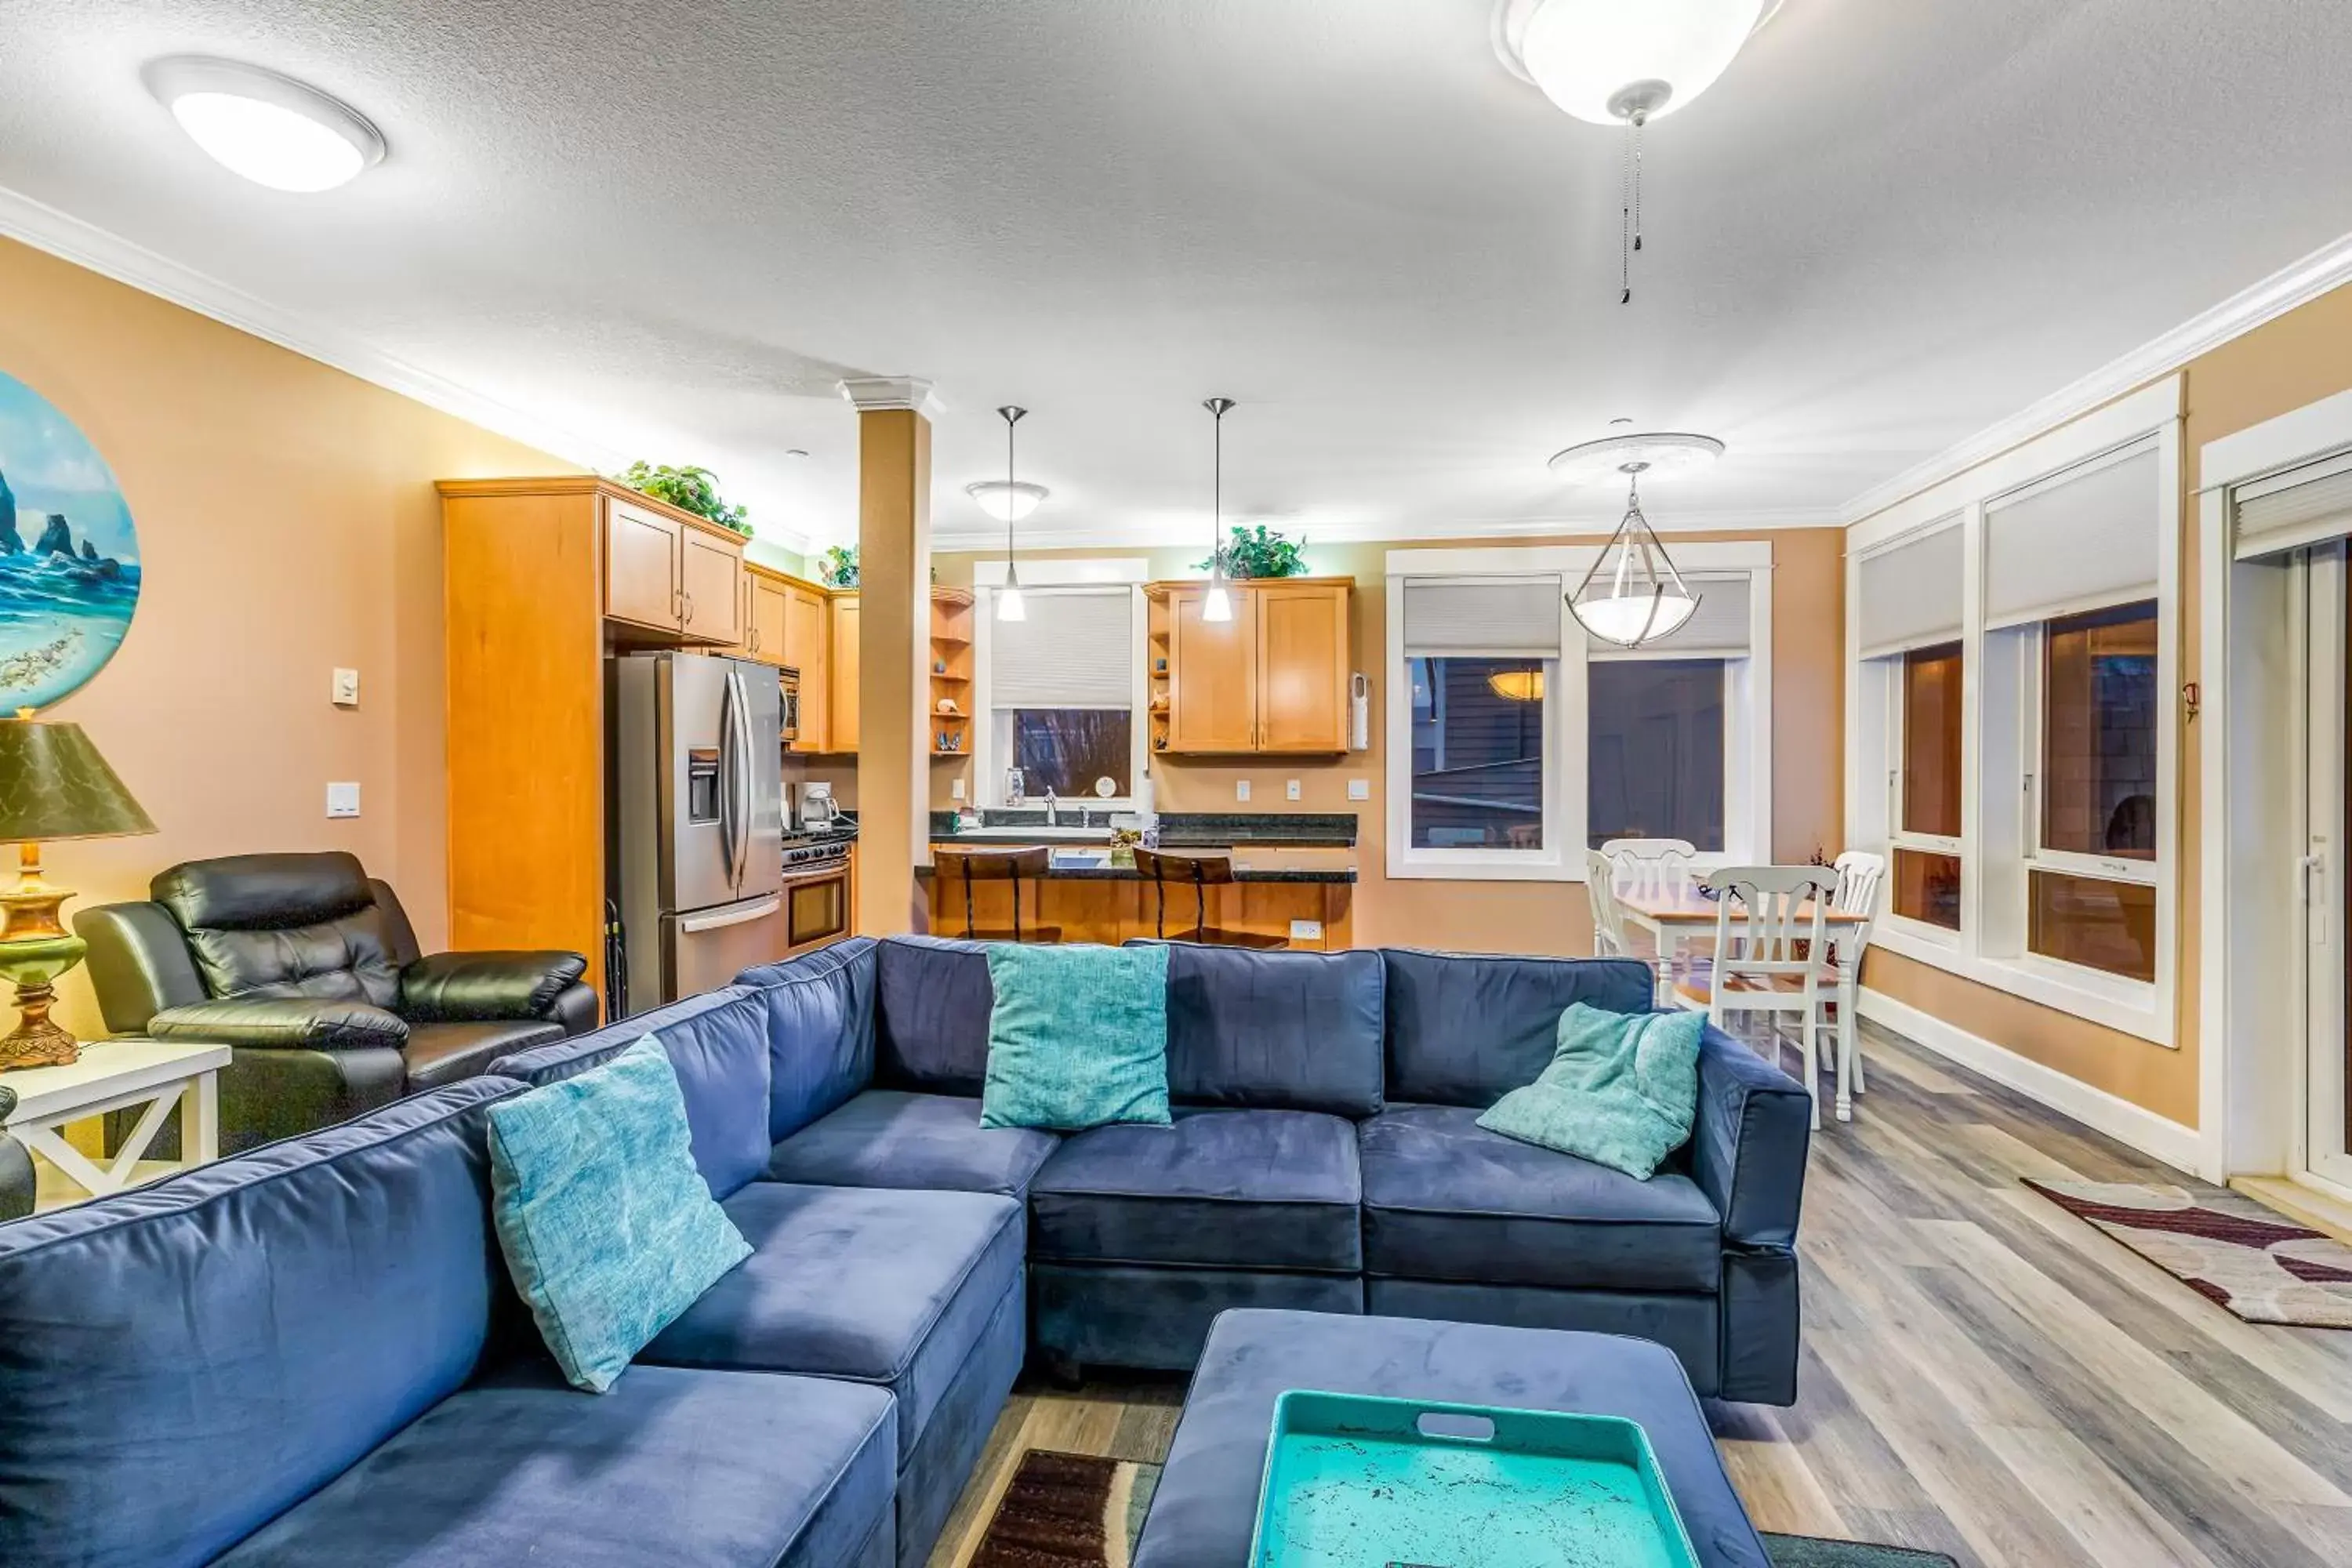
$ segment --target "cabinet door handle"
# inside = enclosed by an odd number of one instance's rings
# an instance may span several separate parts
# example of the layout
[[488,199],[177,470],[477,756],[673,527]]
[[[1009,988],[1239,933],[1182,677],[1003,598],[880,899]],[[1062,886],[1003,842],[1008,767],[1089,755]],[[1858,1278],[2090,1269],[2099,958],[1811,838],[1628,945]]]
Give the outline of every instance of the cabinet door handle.
[[682,594],[684,622],[690,623],[694,617],[694,605],[690,594]]

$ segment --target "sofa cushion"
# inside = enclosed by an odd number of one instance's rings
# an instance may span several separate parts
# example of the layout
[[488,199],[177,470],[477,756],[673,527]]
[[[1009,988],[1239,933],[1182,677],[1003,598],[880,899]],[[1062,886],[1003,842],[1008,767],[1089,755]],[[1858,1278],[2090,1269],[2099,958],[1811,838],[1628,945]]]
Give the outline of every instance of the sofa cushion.
[[505,1056],[564,1038],[561,1026],[551,1022],[513,1020],[499,1021],[427,1023],[411,1025],[404,1055],[406,1065],[406,1083],[412,1092],[481,1075]]
[[1633,960],[1570,960],[1445,954],[1408,949],[1385,949],[1386,1099],[1391,1102],[1488,1107],[1504,1094],[1533,1081],[1553,1058],[1559,1018],[1575,1002],[1615,1012],[1647,1012],[1653,1006],[1654,977],[1646,966]]
[[500,1058],[492,1070],[539,1086],[568,1079],[604,1064],[651,1033],[660,1040],[677,1076],[688,1110],[695,1160],[714,1196],[723,1198],[764,1171],[771,1145],[767,1133],[770,1073],[766,1005],[755,992],[731,986],[670,1004],[586,1034]]
[[489,1221],[487,1107],[520,1090],[512,1081],[483,1078],[394,1104],[336,1127],[198,1168],[128,1193],[0,1226],[0,1563],[135,1563],[150,1568],[203,1564],[331,1479],[467,1382],[483,1355],[504,1283]]
[[222,1568],[457,1568],[544,1562],[570,1568],[633,1568],[656,1563],[709,1564],[715,1568],[829,1568],[852,1562],[862,1544],[890,1521],[896,1460],[895,1410],[887,1394],[857,1384],[806,1378],[757,1378],[666,1367],[636,1367],[601,1399],[581,1396],[542,1361],[513,1366],[445,1400],[328,1486],[221,1559]]
[[981,1127],[979,1100],[889,1089],[871,1089],[776,1145],[766,1173],[771,1180],[809,1184],[1025,1194],[1030,1182],[1061,1141],[1055,1133],[1036,1129]]
[[1490,1284],[1714,1293],[1718,1289],[1722,1248],[1720,1219],[1710,1201],[1686,1175],[1664,1170],[1645,1183],[1585,1160],[1524,1143],[1481,1128],[1472,1109],[1443,1106],[1398,1106],[1360,1125],[1365,1265],[1368,1275]]
[[1359,1205],[1362,1194],[1355,1127],[1344,1119],[1308,1111],[1186,1109],[1166,1128],[1124,1125],[1095,1129],[1067,1138],[1031,1184],[1034,1258],[1055,1260],[1356,1272],[1361,1265]]
[[877,944],[872,938],[855,938],[794,959],[744,971],[734,984],[759,993],[767,1008],[770,1055],[769,1136],[771,1142],[782,1140],[836,1109],[869,1085],[874,1076],[874,1001]]
[[877,944],[875,1021],[877,1086],[953,1095],[979,1096],[985,1079],[992,996],[984,943],[918,936],[887,938]]
[[1032,945],[992,943],[987,957],[993,996],[982,1115],[985,1126],[1078,1130],[1125,1121],[1165,1125],[1170,1119],[1167,1052],[1167,952],[1161,947],[1117,948],[1090,944]]
[[849,1379],[885,1386],[898,1399],[898,1458],[904,1459],[1004,1298],[1022,1285],[1024,1227],[1020,1205],[1004,1195],[828,1187],[763,1182],[743,1188],[721,1205],[753,1247],[752,1257],[716,1284],[640,1354],[641,1362],[741,1371],[797,1373]]
[[1264,951],[1189,943],[1168,944],[1168,1068],[1171,1098],[1178,1103],[1318,1111],[1353,1118],[1373,1115],[1382,1108],[1383,964],[1380,953],[1366,949],[1330,952]]

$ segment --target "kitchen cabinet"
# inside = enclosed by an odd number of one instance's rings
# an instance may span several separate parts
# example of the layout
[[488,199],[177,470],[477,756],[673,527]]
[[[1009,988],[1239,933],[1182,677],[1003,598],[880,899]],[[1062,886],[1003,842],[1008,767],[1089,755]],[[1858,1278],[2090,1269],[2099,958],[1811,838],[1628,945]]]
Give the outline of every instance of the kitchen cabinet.
[[680,540],[681,631],[687,639],[727,648],[744,641],[744,569],[741,540],[721,541],[698,530],[688,529]]
[[785,584],[782,663],[800,671],[801,726],[795,751],[819,754],[830,749],[829,645],[832,634],[832,612],[827,595],[813,586],[794,582]]
[[785,578],[763,569],[747,565],[744,574],[744,633],[741,649],[744,656],[774,666],[789,665],[787,627],[789,590]]
[[835,595],[831,603],[831,635],[827,676],[829,707],[826,751],[837,753],[856,752],[859,744],[858,659],[859,601],[856,594]]
[[679,645],[736,646],[743,640],[743,539],[736,533],[617,488],[600,494],[603,521],[603,612],[607,619],[638,630],[663,634]]
[[1351,579],[1292,579],[1230,586],[1234,615],[1229,621],[1210,622],[1202,615],[1207,588],[1200,583],[1154,584],[1148,592],[1164,601],[1164,614],[1154,616],[1152,689],[1155,752],[1168,755],[1333,754],[1346,751]]

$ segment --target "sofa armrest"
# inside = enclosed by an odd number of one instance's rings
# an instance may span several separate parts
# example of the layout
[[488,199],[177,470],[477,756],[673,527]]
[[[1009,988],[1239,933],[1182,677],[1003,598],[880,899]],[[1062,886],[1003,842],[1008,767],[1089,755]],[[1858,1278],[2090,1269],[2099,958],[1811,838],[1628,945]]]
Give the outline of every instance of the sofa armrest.
[[558,952],[488,951],[431,954],[414,961],[402,969],[400,1003],[403,1015],[416,1022],[465,1022],[545,1018],[586,971],[586,960],[579,953]]
[[331,1051],[378,1048],[400,1049],[408,1040],[409,1025],[392,1012],[362,1003],[317,998],[236,998],[231,997],[169,1008],[153,1014],[144,1030],[152,1038],[218,1043],[234,1047]]
[[1701,1038],[1696,1112],[1691,1144],[1692,1176],[1721,1215],[1727,1246],[1780,1248],[1793,1247],[1798,1226],[1810,1134],[1811,1103],[1801,1085],[1711,1025]]

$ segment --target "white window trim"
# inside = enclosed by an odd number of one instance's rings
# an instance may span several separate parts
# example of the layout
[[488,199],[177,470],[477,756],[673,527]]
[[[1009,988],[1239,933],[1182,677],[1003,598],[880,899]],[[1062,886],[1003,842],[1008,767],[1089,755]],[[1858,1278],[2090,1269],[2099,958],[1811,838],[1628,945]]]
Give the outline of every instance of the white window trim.
[[[1392,697],[1385,705],[1387,823],[1386,873],[1396,879],[1583,881],[1586,832],[1588,638],[1567,607],[1564,594],[1601,558],[1601,546],[1581,545],[1397,550],[1386,553],[1386,672]],[[1403,642],[1403,585],[1406,579],[1539,576],[1557,577],[1562,587],[1560,658],[1546,664],[1544,850],[1415,848],[1410,845],[1412,732]],[[1772,837],[1772,545],[1768,540],[1669,544],[1676,566],[1689,574],[1748,575],[1751,658],[1726,662],[1726,731],[1725,851],[1697,857],[1702,868],[1769,860]]]
[[[1147,558],[1104,557],[1022,560],[1018,571],[1024,588],[1128,584],[1130,589],[1130,794],[1107,800],[1089,795],[1061,804],[1113,812],[1139,810],[1149,762],[1149,606],[1141,588],[1150,578]],[[992,692],[991,649],[995,593],[1003,586],[1008,567],[1004,559],[986,559],[974,562],[973,717],[970,724],[977,805],[988,808],[1005,808],[1004,769],[997,765],[996,719]],[[1043,804],[1041,798],[1025,798],[1022,808]]]
[[[1883,919],[1873,942],[1909,959],[2170,1048],[2176,1046],[2179,777],[2180,605],[2179,560],[2181,381],[2177,375],[2159,382],[1908,499],[1848,530],[1847,599],[1858,603],[1861,559],[1961,512],[1966,563],[1963,614],[1963,764],[1961,930],[1958,933],[1892,916]],[[1985,505],[2098,458],[2122,459],[2152,440],[2158,449],[2158,858],[2155,863],[2095,861],[2140,868],[2158,889],[2157,975],[2150,984],[2024,952],[2022,910],[2009,910],[2009,900],[2023,898],[2026,868],[2069,868],[2023,851],[2003,864],[2018,872],[1998,908],[1987,908],[1987,883],[2000,879],[1988,863],[1989,811],[2017,809],[2021,783],[1987,753],[1986,630],[1983,572]],[[1846,842],[1855,848],[1931,847],[1919,835],[1895,835],[1887,806],[1870,805],[1874,773],[1899,763],[1899,715],[1869,721],[1864,704],[1893,683],[1869,667],[1894,663],[1860,658],[1858,616],[1846,616],[1848,778]],[[2018,932],[2016,954],[1988,951],[1989,916],[1993,929]],[[2038,758],[2038,732],[2021,742]],[[2029,827],[2028,847],[2039,840],[2037,822]]]

